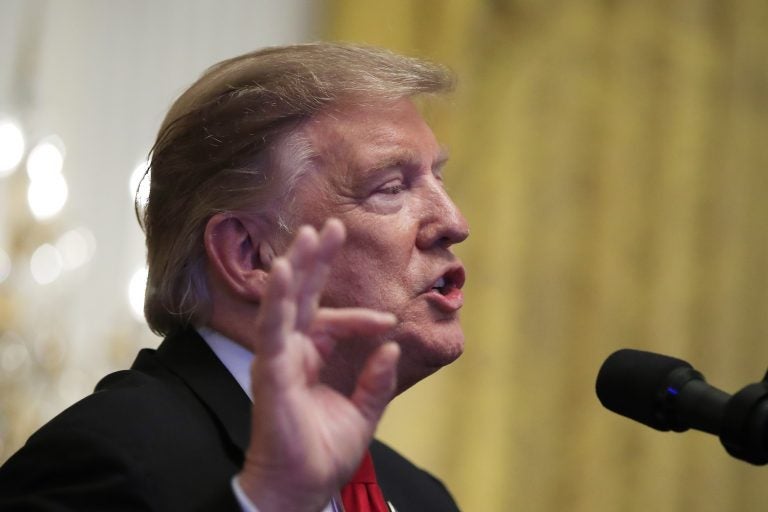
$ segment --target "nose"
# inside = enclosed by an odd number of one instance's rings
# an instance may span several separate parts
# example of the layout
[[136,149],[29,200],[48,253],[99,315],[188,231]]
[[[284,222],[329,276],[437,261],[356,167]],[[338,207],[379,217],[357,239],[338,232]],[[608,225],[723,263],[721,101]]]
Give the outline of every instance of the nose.
[[421,250],[425,250],[435,247],[447,248],[464,240],[469,236],[469,225],[461,212],[440,183],[435,180],[427,186],[426,196],[420,206],[422,210],[420,227],[415,246]]

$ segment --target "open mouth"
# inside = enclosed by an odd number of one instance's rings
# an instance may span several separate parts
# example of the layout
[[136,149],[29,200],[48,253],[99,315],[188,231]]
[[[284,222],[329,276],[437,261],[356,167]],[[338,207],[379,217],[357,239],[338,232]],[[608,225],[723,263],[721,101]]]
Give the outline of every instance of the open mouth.
[[465,277],[463,269],[459,267],[455,269],[450,270],[437,279],[430,289],[433,290],[444,296],[448,295],[455,290],[460,290],[464,283]]

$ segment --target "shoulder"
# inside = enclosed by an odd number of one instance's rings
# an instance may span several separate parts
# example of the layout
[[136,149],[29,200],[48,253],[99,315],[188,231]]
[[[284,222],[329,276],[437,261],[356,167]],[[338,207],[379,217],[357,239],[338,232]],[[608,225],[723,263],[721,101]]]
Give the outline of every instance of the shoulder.
[[426,471],[416,466],[396,451],[378,440],[374,440],[370,447],[378,480],[386,499],[391,502],[398,512],[418,511],[423,512],[450,512],[459,510],[450,493],[442,482]]
[[[30,438],[29,443],[37,442],[41,438],[59,437],[77,433],[112,439],[114,445],[136,447],[144,443],[149,445],[167,438],[177,438],[189,429],[189,421],[193,416],[196,420],[194,428],[204,423],[207,416],[205,409],[181,381],[169,373],[159,371],[152,373],[132,369],[119,371],[106,376],[98,383],[94,392],[66,409],[44,426]],[[184,429],[177,428],[180,423],[186,424]]]
[[[229,477],[237,471],[239,461],[230,448],[215,420],[182,381],[170,374],[126,370],[109,375],[99,383],[95,392],[62,412],[30,437],[26,444],[0,468],[0,509],[4,503],[47,504],[86,510],[113,502],[117,507],[129,504],[135,509],[192,509],[193,500],[200,502],[212,499],[202,482],[208,481],[213,492],[226,496]],[[190,486],[184,490],[182,481]]]
[[[165,460],[175,460],[176,464],[203,462],[192,458],[204,453],[210,454],[224,452],[228,441],[218,421],[183,380],[159,367],[157,371],[124,370],[106,376],[97,386],[95,392],[70,407],[45,425],[28,440],[27,446],[65,446],[75,438],[93,443],[99,449],[122,455],[140,464],[142,468],[150,468],[159,472],[168,471]],[[154,354],[148,351],[143,356]]]

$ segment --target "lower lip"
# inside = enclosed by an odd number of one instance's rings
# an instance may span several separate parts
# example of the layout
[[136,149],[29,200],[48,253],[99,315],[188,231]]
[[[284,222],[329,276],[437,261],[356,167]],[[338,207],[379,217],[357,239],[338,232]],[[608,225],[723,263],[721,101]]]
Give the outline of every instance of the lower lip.
[[427,293],[427,298],[437,306],[441,310],[448,313],[452,313],[458,311],[463,305],[463,292],[458,288],[454,288],[444,295],[435,290],[432,290]]

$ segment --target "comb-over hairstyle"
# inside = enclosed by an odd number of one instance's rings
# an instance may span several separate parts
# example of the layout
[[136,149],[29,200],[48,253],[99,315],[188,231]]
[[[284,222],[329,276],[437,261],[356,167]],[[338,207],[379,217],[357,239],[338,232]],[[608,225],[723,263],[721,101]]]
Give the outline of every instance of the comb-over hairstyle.
[[321,42],[264,49],[223,61],[211,67],[175,101],[162,124],[151,154],[150,169],[150,193],[143,216],[149,272],[145,302],[145,317],[153,331],[164,336],[187,326],[204,324],[210,309],[210,298],[206,281],[203,235],[206,223],[216,212],[247,212],[279,228],[282,222],[280,213],[298,175],[307,169],[312,152],[308,142],[301,138],[296,129],[301,123],[329,106],[350,103],[363,104],[450,91],[454,83],[453,75],[444,67],[424,60],[402,56],[383,49],[347,44]]

